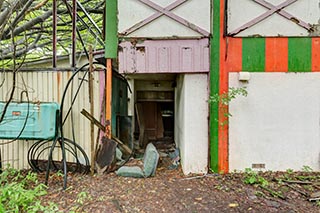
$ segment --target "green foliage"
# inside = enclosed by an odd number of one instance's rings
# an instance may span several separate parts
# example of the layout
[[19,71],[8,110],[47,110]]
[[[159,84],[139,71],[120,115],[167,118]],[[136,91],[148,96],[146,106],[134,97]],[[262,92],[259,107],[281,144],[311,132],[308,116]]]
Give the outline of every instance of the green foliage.
[[[35,0],[28,4],[24,4],[27,0],[15,1],[6,0],[0,6],[0,12],[2,19],[0,22],[0,68],[5,68],[12,69],[13,64],[22,64],[52,57],[53,45],[52,46],[53,32],[52,1]],[[101,0],[79,0],[78,2],[85,8],[86,12],[85,14],[80,8],[77,11],[78,18],[76,23],[77,27],[76,51],[79,53],[84,51],[84,46],[87,50],[90,44],[94,50],[103,49],[104,45],[101,32],[95,28],[95,25],[102,31],[103,25],[103,14],[105,1]],[[72,33],[72,21],[67,5],[62,1],[57,1],[57,52],[57,56],[67,55],[71,52],[72,41],[71,37]],[[7,10],[11,12],[7,15],[3,17],[3,12]],[[70,7],[72,6],[70,1],[66,1]],[[90,20],[93,20],[96,24],[92,24]],[[90,18],[85,15],[89,13]]]
[[248,93],[245,87],[238,88],[232,87],[230,87],[228,92],[226,92],[220,95],[219,94],[215,94],[211,96],[210,95],[209,103],[218,103],[225,106],[228,106],[231,101],[237,97],[240,96],[246,97]]
[[258,174],[258,172],[254,171],[250,168],[246,168],[245,170],[245,174],[244,183],[252,185],[256,184],[260,185],[264,187],[268,185],[269,184],[267,180]]
[[38,184],[37,174],[30,172],[24,176],[19,171],[9,168],[7,168],[1,173],[0,178],[0,183],[1,187],[0,194],[0,212],[41,212],[57,212],[57,207],[53,203],[49,203],[49,206],[43,206],[38,198],[46,194],[47,192],[47,187],[43,184]]
[[314,170],[309,166],[305,165],[302,167],[302,171],[307,172],[311,172]]
[[91,198],[90,194],[86,193],[88,192],[83,191],[79,193],[78,192],[77,199],[76,201],[78,201],[76,202],[82,205],[83,204],[88,200],[91,200]]
[[[208,102],[211,104],[217,103],[218,104],[222,107],[221,109],[225,118],[228,118],[232,116],[232,115],[229,111],[225,106],[228,106],[232,100],[240,96],[246,97],[248,94],[248,93],[245,87],[236,88],[234,87],[230,87],[228,92],[226,92],[222,94],[221,95],[217,93],[211,96],[210,97]],[[227,120],[219,124],[222,126],[226,125],[228,121]],[[219,119],[216,119],[217,122],[219,122]]]
[[289,169],[286,170],[286,173],[290,175],[293,174],[294,170],[289,168]]

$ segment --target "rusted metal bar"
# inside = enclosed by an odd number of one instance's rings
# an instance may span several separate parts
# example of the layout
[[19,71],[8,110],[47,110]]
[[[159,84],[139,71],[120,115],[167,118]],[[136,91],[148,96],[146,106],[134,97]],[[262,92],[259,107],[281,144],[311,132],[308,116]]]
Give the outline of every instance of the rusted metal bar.
[[52,64],[53,68],[56,68],[57,66],[57,53],[56,55],[57,49],[57,7],[56,0],[53,0],[52,11],[53,9],[53,32],[52,37],[53,35],[52,51],[53,55],[52,60]]
[[79,1],[77,1],[77,5],[84,13],[89,20],[93,25],[96,30],[97,30],[100,35],[102,34],[102,32],[95,22],[86,10]]
[[[174,20],[192,30],[195,31],[204,36],[209,36],[210,34],[209,32],[196,25],[177,15],[167,9],[162,7],[150,0],[137,0],[144,4],[157,11],[158,13],[156,13],[156,14],[160,13],[160,17],[161,15],[165,15],[170,18]],[[178,5],[179,1],[179,0],[178,0],[172,4],[174,4],[177,3]],[[150,22],[149,17],[147,20],[145,20],[143,21]]]
[[77,5],[76,0],[72,0],[72,54],[71,66],[74,68],[76,67],[76,27],[77,11]]

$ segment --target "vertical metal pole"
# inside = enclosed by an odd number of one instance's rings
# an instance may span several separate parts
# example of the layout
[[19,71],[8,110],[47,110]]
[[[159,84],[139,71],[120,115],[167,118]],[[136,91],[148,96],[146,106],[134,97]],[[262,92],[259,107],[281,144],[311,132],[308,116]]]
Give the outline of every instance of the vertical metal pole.
[[57,7],[56,0],[53,0],[53,7],[52,5],[53,9],[53,42],[52,47],[53,55],[52,64],[53,68],[56,68],[57,66],[57,57],[56,53],[57,47],[56,49],[57,39]]
[[[89,93],[90,111],[91,115],[94,116],[94,102],[93,83],[93,52],[91,44],[89,47]],[[95,152],[95,148],[94,143],[95,143],[94,134],[94,123],[95,122],[91,121],[90,128],[91,146],[91,155],[90,159],[91,163],[90,167],[91,175],[94,175]]]
[[111,133],[112,127],[111,129],[112,119],[112,59],[117,58],[118,38],[117,17],[118,12],[117,9],[117,0],[106,0],[105,31],[105,55],[107,67],[106,74],[106,131],[105,133],[106,137],[110,139],[112,134]]
[[112,109],[111,111],[112,105],[112,59],[108,58],[106,60],[107,67],[106,74],[106,129],[105,134],[107,138],[111,139],[111,132],[112,114]]
[[77,11],[77,5],[76,0],[72,0],[72,6],[73,4],[72,9],[72,63],[71,65],[74,69],[76,66],[76,27]]

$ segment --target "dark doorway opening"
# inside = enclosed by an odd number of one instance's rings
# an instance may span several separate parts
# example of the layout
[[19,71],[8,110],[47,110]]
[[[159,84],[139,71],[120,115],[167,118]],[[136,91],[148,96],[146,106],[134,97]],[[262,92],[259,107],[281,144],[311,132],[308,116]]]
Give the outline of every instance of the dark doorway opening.
[[156,147],[157,149],[162,150],[170,151],[175,148],[174,139],[174,91],[161,92],[139,91],[137,94],[137,101],[135,107],[136,118],[136,122],[135,135],[139,142],[139,148],[144,149],[148,143],[152,142]]

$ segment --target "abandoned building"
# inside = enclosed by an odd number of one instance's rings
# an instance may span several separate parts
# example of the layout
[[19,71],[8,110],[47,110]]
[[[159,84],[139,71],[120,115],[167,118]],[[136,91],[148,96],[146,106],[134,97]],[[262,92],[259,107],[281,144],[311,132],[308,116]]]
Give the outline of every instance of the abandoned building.
[[[8,109],[7,121],[18,118],[14,123],[0,122],[1,160],[3,165],[8,163],[15,168],[30,168],[34,160],[51,158],[57,161],[63,158],[68,162],[78,162],[88,165],[94,161],[96,147],[104,134],[117,138],[129,148],[138,152],[151,143],[158,149],[179,150],[181,166],[184,174],[215,172],[227,172],[249,168],[267,170],[285,170],[289,168],[300,170],[305,164],[317,171],[320,167],[320,131],[319,126],[320,86],[320,40],[319,36],[320,10],[318,1],[244,0],[238,1],[221,0],[105,0],[104,22],[101,39],[104,46],[93,50],[89,59],[77,51],[70,51],[70,55],[62,56],[54,54],[48,61],[41,59],[26,63],[16,80],[17,89],[13,102]],[[0,72],[0,78],[5,79],[0,88],[0,113],[5,108],[12,90],[14,72],[6,71]],[[224,96],[230,88],[244,88],[247,92],[246,97],[238,96],[225,105],[211,99],[215,95]],[[58,132],[59,138],[57,145],[66,143],[66,149],[73,150],[64,157],[59,148],[51,151],[52,140]],[[76,6],[89,18],[80,2],[76,1],[70,7],[76,15]],[[78,25],[74,24],[72,42],[77,39],[75,32]],[[38,123],[23,123],[28,116]],[[18,136],[18,140],[13,143],[5,143]],[[85,110],[90,113],[91,119],[83,115]],[[78,16],[72,15],[72,21],[76,23]],[[34,142],[39,139],[47,142]],[[39,69],[44,64],[47,68]]]

